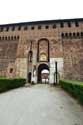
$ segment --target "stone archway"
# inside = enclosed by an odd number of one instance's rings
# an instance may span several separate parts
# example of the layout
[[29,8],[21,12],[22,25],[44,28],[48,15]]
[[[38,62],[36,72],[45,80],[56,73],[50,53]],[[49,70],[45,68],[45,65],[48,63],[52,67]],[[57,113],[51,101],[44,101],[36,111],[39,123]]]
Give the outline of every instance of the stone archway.
[[[49,66],[46,64],[43,63],[39,65],[38,68],[38,81],[37,79],[38,83],[42,83],[42,76],[41,72],[46,69],[47,70],[49,71]],[[48,77],[49,77],[49,76],[48,75]]]

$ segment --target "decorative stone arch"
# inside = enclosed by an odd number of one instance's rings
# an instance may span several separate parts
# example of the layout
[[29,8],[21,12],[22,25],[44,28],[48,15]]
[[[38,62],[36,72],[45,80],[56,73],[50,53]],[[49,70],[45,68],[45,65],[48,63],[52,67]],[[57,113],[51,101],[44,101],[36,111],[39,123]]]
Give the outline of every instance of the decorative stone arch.
[[48,49],[48,53],[47,62],[49,62],[49,40],[47,38],[43,38],[39,40],[38,39],[37,48],[37,60],[39,63],[39,48],[40,44],[42,41],[46,41],[48,46],[47,45]]

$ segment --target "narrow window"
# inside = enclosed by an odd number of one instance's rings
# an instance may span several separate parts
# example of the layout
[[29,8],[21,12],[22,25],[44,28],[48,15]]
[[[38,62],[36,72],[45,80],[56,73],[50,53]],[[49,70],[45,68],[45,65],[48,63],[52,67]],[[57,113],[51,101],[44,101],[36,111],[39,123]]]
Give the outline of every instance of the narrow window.
[[77,36],[76,35],[75,31],[73,34],[73,37]]
[[48,27],[50,26],[45,26],[46,29],[50,28]]
[[8,40],[10,40],[10,36],[8,36]]
[[13,36],[11,36],[11,40],[13,40]]
[[65,37],[67,38],[68,37],[68,33],[65,33]]
[[56,24],[54,24],[53,27],[54,30],[56,28]]
[[79,25],[79,24],[76,20],[75,25],[77,28]]
[[2,40],[4,40],[4,36],[3,35]]
[[27,30],[28,29],[26,25],[24,28],[24,30]]
[[17,36],[17,40],[19,40],[19,36]]
[[69,37],[72,37],[72,33],[69,33]]
[[12,28],[12,31],[16,30],[15,29],[14,25]]
[[3,31],[3,27],[1,27],[0,31],[2,32]]
[[62,29],[64,26],[64,25],[61,21],[60,26]]
[[7,27],[6,29],[7,33],[9,31],[9,27]]
[[62,38],[64,38],[64,33],[61,34]]
[[7,36],[6,35],[5,40],[7,40]]
[[10,68],[10,73],[13,73],[13,68]]
[[41,25],[40,26],[39,24],[38,29],[41,29]]
[[68,27],[71,27],[71,23],[69,21],[68,23]]
[[20,27],[19,25],[18,30],[21,30],[21,26]]
[[78,33],[80,32],[77,32],[77,36],[78,38],[80,34]]
[[32,26],[31,29],[34,30],[34,26]]
[[16,40],[16,36],[14,36],[14,40]]
[[81,36],[83,37],[83,32],[81,32]]

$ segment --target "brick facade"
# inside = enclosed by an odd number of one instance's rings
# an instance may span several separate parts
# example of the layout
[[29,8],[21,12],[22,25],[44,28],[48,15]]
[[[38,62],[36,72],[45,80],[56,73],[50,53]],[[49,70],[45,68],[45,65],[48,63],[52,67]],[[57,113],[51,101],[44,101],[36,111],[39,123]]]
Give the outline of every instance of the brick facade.
[[[33,80],[33,78],[35,82],[38,82],[38,74],[44,69],[48,69],[49,71],[49,82],[52,83],[54,82],[55,63],[57,60],[59,78],[61,78],[77,80],[83,81],[83,19],[64,19],[66,20],[61,20],[43,21],[33,22],[21,23],[2,25],[0,25],[0,76],[13,77],[22,77],[27,78]],[[41,65],[40,71],[37,70],[39,70],[38,68]],[[40,64],[44,64],[45,65],[42,65]],[[41,73],[40,76],[41,78]]]

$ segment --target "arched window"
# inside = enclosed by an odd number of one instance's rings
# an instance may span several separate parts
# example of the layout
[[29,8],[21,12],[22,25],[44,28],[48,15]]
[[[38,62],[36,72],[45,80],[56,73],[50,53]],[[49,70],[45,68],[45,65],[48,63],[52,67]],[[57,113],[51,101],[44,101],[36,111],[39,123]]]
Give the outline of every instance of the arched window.
[[14,40],[16,40],[16,36],[14,36]]
[[68,37],[68,33],[65,33],[65,37],[67,38]]
[[36,28],[33,26],[30,28],[33,30]]
[[68,27],[71,27],[71,22],[68,22]]
[[38,62],[41,61],[40,58],[41,57],[41,53],[45,53],[47,58],[45,59],[48,59],[44,61],[49,62],[49,40],[45,38],[43,38],[39,40],[37,46],[37,60]]
[[54,24],[53,27],[54,30],[56,28],[56,24]]
[[39,30],[42,28],[40,24],[38,27]]
[[75,25],[77,28],[79,25],[79,24],[76,20]]
[[81,32],[81,36],[83,37],[83,32]]
[[29,28],[26,26],[25,25],[24,30],[27,30]]
[[74,31],[73,36],[74,37],[76,37],[76,33]]
[[80,35],[78,31],[77,33],[77,37],[81,36]]
[[47,25],[44,27],[47,29],[49,29],[49,26]]
[[69,33],[69,37],[72,37],[72,33]]
[[5,40],[7,40],[7,36],[6,35]]
[[61,34],[62,38],[64,38],[64,33]]
[[19,36],[17,36],[17,40],[19,40]]
[[64,23],[62,21],[60,24],[61,29],[62,28],[64,27]]
[[10,36],[8,36],[8,40],[10,40]]
[[3,35],[2,40],[4,40],[4,36]]
[[11,40],[13,40],[13,36],[11,36]]

